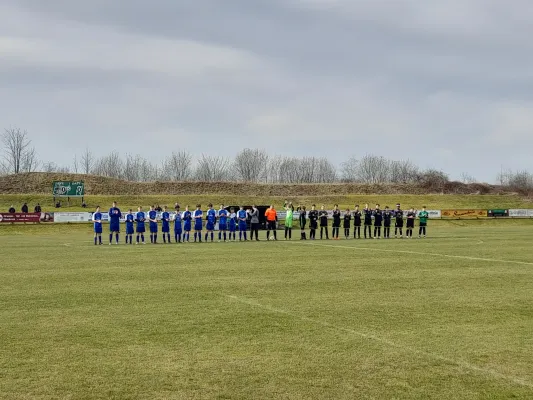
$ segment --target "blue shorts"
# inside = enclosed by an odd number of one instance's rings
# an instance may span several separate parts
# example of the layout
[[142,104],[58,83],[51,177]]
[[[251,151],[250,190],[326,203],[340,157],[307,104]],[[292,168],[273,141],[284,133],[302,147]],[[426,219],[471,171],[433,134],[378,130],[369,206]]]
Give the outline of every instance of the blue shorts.
[[206,230],[211,231],[213,231],[215,227],[215,224],[210,222],[207,222],[206,226]]
[[134,233],[134,229],[133,225],[127,225],[126,228],[126,234],[129,235],[135,234]]
[[203,227],[202,224],[203,223],[195,223],[195,225],[194,229],[197,231],[201,231]]
[[145,233],[146,229],[144,224],[140,225],[137,225],[136,232],[139,233]]
[[99,234],[103,233],[102,232],[102,227],[101,225],[97,227],[94,227],[94,233]]
[[180,225],[176,226],[175,225],[174,230],[175,234],[182,234],[182,226]]
[[120,232],[120,224],[118,223],[111,223],[110,226],[110,232]]
[[247,224],[244,222],[240,222],[239,225],[239,231],[246,231],[247,229]]
[[162,227],[162,232],[165,233],[169,233],[170,231],[170,226],[167,222],[167,224],[163,224]]
[[158,231],[158,224],[156,223],[150,222],[150,233],[157,233]]
[[190,232],[191,230],[191,224],[189,223],[185,223],[184,227],[184,231],[186,232]]
[[231,232],[235,232],[236,230],[236,225],[234,224],[230,224],[229,227],[229,231]]
[[219,230],[222,231],[226,231],[227,229],[227,225],[225,224],[219,224]]

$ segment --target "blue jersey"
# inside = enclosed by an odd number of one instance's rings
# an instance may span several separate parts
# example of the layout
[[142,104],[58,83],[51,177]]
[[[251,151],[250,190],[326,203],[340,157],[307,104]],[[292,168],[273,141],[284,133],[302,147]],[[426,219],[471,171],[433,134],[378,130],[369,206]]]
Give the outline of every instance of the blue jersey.
[[94,228],[94,232],[97,233],[102,233],[102,222],[101,224],[102,214],[99,212],[93,214]]
[[157,217],[157,212],[154,210],[150,210],[152,211],[149,211],[148,215],[150,222],[151,223],[155,222]]
[[213,209],[211,209],[207,211],[207,216],[206,218],[207,222],[214,225],[216,221],[216,216],[217,214],[215,210]]
[[138,227],[143,226],[144,226],[145,218],[145,213],[143,212],[138,212],[135,219]]
[[246,210],[239,210],[237,214],[237,217],[239,221],[239,223],[246,223],[247,214]]
[[132,214],[127,214],[126,217],[126,234],[133,234],[134,232],[134,215]]
[[202,226],[202,221],[203,211],[201,210],[195,210],[194,213],[194,221],[195,230],[201,230]]
[[189,231],[191,230],[192,214],[190,211],[185,211],[182,216],[182,218],[184,222],[184,229],[185,231]]
[[229,217],[229,230],[231,231],[235,231],[236,229],[236,227],[237,217],[235,213],[231,213]]
[[225,226],[227,225],[227,221],[228,217],[229,214],[227,210],[223,209],[220,209],[218,213],[219,220],[219,224]]
[[118,224],[120,223],[120,219],[122,216],[122,215],[119,208],[115,207],[111,207],[109,211],[109,216],[110,224]]
[[165,232],[169,232],[170,226],[170,214],[167,212],[163,212],[161,216],[162,222],[162,231]]
[[182,217],[181,213],[177,212],[174,218],[174,228],[175,232],[181,232],[182,230]]

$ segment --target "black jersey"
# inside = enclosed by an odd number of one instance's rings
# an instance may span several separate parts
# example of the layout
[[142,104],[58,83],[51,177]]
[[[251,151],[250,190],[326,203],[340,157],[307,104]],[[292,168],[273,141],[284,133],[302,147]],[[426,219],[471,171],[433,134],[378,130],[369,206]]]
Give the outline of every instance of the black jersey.
[[361,221],[362,215],[361,211],[358,210],[353,212],[354,226],[361,226]]
[[333,226],[336,227],[340,227],[341,218],[341,214],[340,210],[333,210]]
[[372,225],[372,210],[368,209],[364,209],[363,211],[364,217],[364,224],[367,225]]
[[328,225],[328,213],[326,210],[322,210],[320,211],[319,212],[320,226],[324,227]]
[[393,214],[391,211],[387,210],[383,212],[383,214],[384,226],[389,227],[391,226],[391,222],[393,215]]
[[380,226],[382,225],[383,217],[382,211],[378,209],[377,209],[373,211],[374,219],[374,225],[376,226]]
[[350,228],[351,221],[352,217],[350,213],[346,213],[343,218],[343,227],[346,228]]
[[307,213],[305,210],[301,210],[299,213],[299,221],[306,221]]
[[318,211],[316,210],[311,210],[310,212],[309,210],[308,217],[310,222],[310,226],[312,229],[316,229],[317,225],[318,218]]
[[403,211],[400,209],[398,209],[394,211],[394,216],[399,222],[399,220],[403,220],[404,216]]

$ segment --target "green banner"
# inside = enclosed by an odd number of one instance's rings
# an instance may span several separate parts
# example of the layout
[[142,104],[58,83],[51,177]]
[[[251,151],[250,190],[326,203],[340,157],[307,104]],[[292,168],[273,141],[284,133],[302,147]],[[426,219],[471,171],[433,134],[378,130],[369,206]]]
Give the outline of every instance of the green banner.
[[74,181],[53,181],[53,197],[84,197],[84,182],[82,181],[72,182]]
[[492,210],[488,210],[488,216],[491,217],[508,217],[509,215],[509,210],[505,209],[490,209]]

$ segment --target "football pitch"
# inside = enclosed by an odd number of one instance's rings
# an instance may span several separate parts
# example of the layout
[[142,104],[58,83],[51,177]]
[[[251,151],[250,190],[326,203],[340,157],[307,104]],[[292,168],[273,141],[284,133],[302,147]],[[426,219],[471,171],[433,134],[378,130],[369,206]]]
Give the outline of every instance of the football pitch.
[[93,246],[90,225],[17,226],[0,228],[0,399],[459,399],[533,399],[533,225],[528,221],[430,222],[428,239],[298,241],[298,229],[292,242],[212,243],[132,246],[120,245]]

